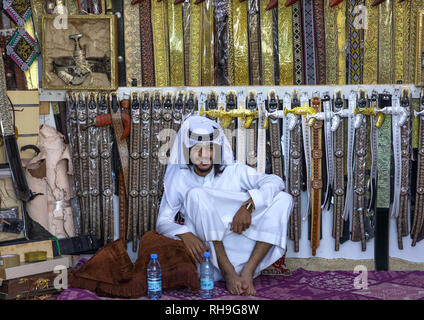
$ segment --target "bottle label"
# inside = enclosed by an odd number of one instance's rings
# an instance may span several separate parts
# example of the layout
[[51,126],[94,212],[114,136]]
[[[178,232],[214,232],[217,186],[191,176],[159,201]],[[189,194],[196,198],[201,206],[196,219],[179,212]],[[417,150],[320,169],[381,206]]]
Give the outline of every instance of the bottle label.
[[202,290],[212,290],[214,287],[214,281],[212,279],[204,278],[205,279],[200,279],[200,285]]
[[161,291],[162,287],[162,283],[160,278],[155,278],[157,279],[148,279],[148,290],[154,292]]

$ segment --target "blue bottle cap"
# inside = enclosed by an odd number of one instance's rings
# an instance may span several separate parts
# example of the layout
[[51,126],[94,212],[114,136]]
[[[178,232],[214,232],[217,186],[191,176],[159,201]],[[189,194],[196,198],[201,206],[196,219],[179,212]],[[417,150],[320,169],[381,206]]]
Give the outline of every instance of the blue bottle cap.
[[157,254],[151,254],[151,259],[157,259]]
[[204,257],[206,258],[210,258],[210,252],[204,252]]

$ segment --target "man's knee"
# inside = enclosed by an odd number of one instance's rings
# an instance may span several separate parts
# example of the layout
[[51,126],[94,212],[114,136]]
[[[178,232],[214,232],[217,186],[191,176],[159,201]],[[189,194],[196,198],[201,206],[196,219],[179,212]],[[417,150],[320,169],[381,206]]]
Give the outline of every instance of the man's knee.
[[290,215],[293,208],[294,202],[293,198],[289,193],[282,191],[278,193],[274,199],[274,205],[280,208],[287,208],[288,212],[288,215]]

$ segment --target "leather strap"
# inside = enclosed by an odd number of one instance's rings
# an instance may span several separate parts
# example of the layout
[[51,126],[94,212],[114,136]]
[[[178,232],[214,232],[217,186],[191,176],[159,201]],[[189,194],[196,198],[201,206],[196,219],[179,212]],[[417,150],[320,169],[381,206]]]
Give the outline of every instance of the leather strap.
[[[112,174],[112,143],[111,139],[110,126],[109,126],[99,128],[100,134],[100,164],[101,192],[102,206],[101,206],[103,218],[103,243],[106,244],[114,240],[114,209],[113,202],[114,186]],[[109,107],[106,93],[102,92],[99,96],[98,107],[100,115],[109,113]]]
[[169,53],[168,30],[168,18],[167,1],[158,2],[157,0],[151,0],[152,27],[153,37],[154,62],[155,68],[155,86],[160,87],[165,87],[170,85],[169,62]]
[[[344,121],[341,117],[335,121],[338,121],[336,127],[333,120],[333,125],[332,127],[333,135],[334,165],[335,163],[334,174],[334,196],[333,219],[333,236],[335,239],[335,251],[339,251],[340,241],[343,231],[343,221],[342,217],[344,209],[345,199],[345,185],[344,181],[345,173],[345,160],[344,151],[345,147],[344,140]],[[333,113],[341,113],[344,109],[344,98],[342,90],[337,90],[334,92],[333,109]]]
[[303,39],[302,19],[301,6],[301,2],[297,2],[292,5],[293,36],[293,48],[294,70],[294,85],[300,85],[304,83],[304,56],[303,51],[304,51],[302,39]]
[[424,88],[421,92],[420,103],[420,110],[414,114],[419,120],[419,141],[418,156],[417,175],[416,197],[414,215],[412,224],[411,229],[411,235],[413,239],[411,246],[415,247],[416,243],[420,241],[424,238],[423,235],[424,227],[423,229],[424,221]]
[[326,38],[324,18],[324,8],[325,0],[321,0],[317,1],[313,1],[314,23],[315,35],[316,39],[317,73],[317,84],[326,84]]
[[151,199],[150,190],[150,181],[149,177],[151,158],[151,147],[150,143],[151,135],[150,131],[151,113],[151,101],[149,92],[146,91],[141,94],[140,125],[140,161],[139,159],[140,164],[139,189],[139,205],[140,213],[139,228],[138,233],[142,235],[149,230],[150,204]]
[[348,135],[346,172],[347,170],[347,185],[345,202],[345,206],[343,216],[343,218],[346,222],[349,218],[352,222],[353,202],[353,178],[353,167],[354,145],[354,138],[355,132],[353,114],[354,110],[356,106],[356,92],[352,91],[349,96],[348,109],[347,113],[349,114],[348,121]]
[[85,96],[80,92],[78,92],[76,100],[77,106],[78,128],[78,147],[79,151],[80,163],[81,192],[81,202],[82,228],[83,234],[89,234],[89,215],[90,211],[89,202],[89,177],[88,173],[89,167],[88,132],[85,128],[88,124],[87,106],[86,105]]
[[410,134],[411,130],[411,124],[409,115],[411,108],[411,94],[410,89],[402,89],[400,96],[400,107],[405,109],[408,116],[408,118],[401,127],[401,181],[400,190],[399,211],[399,215],[397,220],[398,232],[398,245],[399,249],[403,249],[402,237],[409,235],[408,224],[408,220],[410,203],[408,195],[410,192],[410,160],[411,156],[410,151],[410,144],[411,138]]
[[[102,236],[101,228],[100,205],[100,183],[99,170],[100,166],[99,151],[99,136],[100,134],[99,129],[95,126],[90,126],[88,129],[88,143],[89,163],[88,167],[89,183],[89,208],[90,212],[89,229],[89,233],[95,235],[99,240]],[[94,123],[98,113],[97,102],[97,93],[90,92],[87,98],[87,113],[89,124]]]
[[[81,163],[79,153],[79,148],[78,121],[77,102],[76,97],[74,92],[69,92],[66,94],[67,108],[67,122],[69,127],[68,131],[69,135],[69,142],[70,152],[72,156],[73,176],[73,181],[74,189],[75,193],[79,200],[79,206],[82,207],[82,197],[81,175],[81,169],[80,167]],[[83,217],[79,217],[80,219]]]
[[[311,183],[311,241],[312,255],[316,256],[316,251],[319,246],[321,235],[321,204],[322,188],[323,184],[322,179],[322,130],[323,124],[321,120],[316,120],[311,131],[311,172],[312,176]],[[311,104],[317,113],[322,112],[321,99],[315,95],[312,98]]]
[[[282,164],[282,153],[280,127],[280,119],[272,116],[268,118],[269,124],[269,133],[270,147],[271,157],[272,173],[284,179],[284,174]],[[267,107],[268,112],[274,112],[278,110],[279,104],[278,97],[275,90],[271,90],[268,94]]]
[[259,114],[257,121],[257,171],[264,174],[266,167],[266,148],[267,144],[266,137],[266,128],[265,130],[266,117],[265,100],[261,91],[257,95],[257,105]]
[[[247,165],[252,166],[250,167],[256,168],[257,164],[257,138],[258,124],[257,119],[254,119],[251,124],[249,128],[247,128],[246,144],[247,158]],[[247,104],[246,109],[253,111],[257,110],[256,91],[250,90],[248,93]]]
[[[365,173],[368,147],[368,130],[367,119],[364,115],[359,113],[355,117],[355,138],[354,151],[355,149],[354,162],[353,204],[352,227],[352,232],[351,241],[361,241],[362,252],[366,250],[366,242],[364,222],[364,216],[366,208],[366,171]],[[360,89],[357,96],[357,108],[361,110],[368,107],[368,100],[367,91]]]
[[274,62],[273,39],[273,21],[272,10],[266,11],[267,1],[259,1],[260,5],[260,19],[261,45],[260,43],[261,51],[262,74],[261,76],[263,85],[274,85],[275,81],[274,74]]
[[314,19],[313,4],[312,0],[305,0],[301,3],[303,4],[302,8],[303,19],[302,17],[304,34],[303,42],[304,40],[305,72],[305,84],[310,85],[317,84],[317,72],[316,49],[316,42],[314,30]]
[[133,251],[136,251],[137,245],[137,241],[139,234],[138,230],[139,220],[142,220],[142,213],[139,207],[140,197],[140,158],[141,152],[140,139],[141,135],[140,120],[140,108],[141,110],[139,92],[135,91],[131,93],[130,113],[131,115],[130,143],[129,158],[129,179],[128,183],[129,187],[128,202],[128,229],[131,234],[131,238],[133,242]]
[[155,86],[155,67],[154,63],[153,40],[153,36],[151,14],[151,0],[145,0],[140,2],[139,6],[140,36],[141,54],[142,82],[143,86],[151,87]]
[[249,55],[249,85],[262,85],[261,77],[262,73],[260,41],[260,5],[259,0],[247,0],[248,4],[248,21]]
[[140,31],[140,17],[139,13],[140,11],[138,7],[131,5],[131,0],[123,0],[124,12],[124,18],[125,58],[127,85],[129,87],[133,85],[132,82],[136,78],[138,86],[142,84],[142,70],[141,49],[142,47]]
[[[290,217],[290,237],[295,243],[295,252],[299,252],[299,243],[301,232],[301,176],[303,160],[302,157],[302,128],[299,119],[295,116],[290,118],[288,125],[290,130],[290,150],[289,165],[290,169],[289,182],[289,191],[293,198],[294,205],[293,206],[293,211]],[[300,101],[299,92],[295,90],[292,94],[291,98],[291,102],[289,105],[285,100],[285,106],[289,109],[300,107]]]
[[154,91],[151,99],[152,103],[151,124],[151,142],[150,147],[151,153],[150,190],[150,195],[151,203],[149,220],[148,227],[151,230],[155,228],[156,222],[156,218],[159,208],[160,203],[159,198],[160,191],[161,187],[160,180],[161,169],[159,161],[159,148],[160,144],[159,139],[159,133],[161,129],[161,123],[163,108],[162,95],[160,91]]
[[[237,150],[236,149],[237,142],[236,137],[236,119],[232,118],[231,122],[228,127],[224,129],[224,133],[230,143],[234,155],[236,155]],[[225,110],[229,111],[237,109],[237,95],[236,91],[231,90],[227,92],[226,97],[226,106]]]
[[229,1],[230,5],[232,2],[233,12],[233,33],[234,31],[233,40],[234,38],[232,47],[234,56],[234,85],[239,86],[245,85],[249,85],[249,52],[248,29],[248,18],[247,1],[242,2],[238,1]]
[[378,7],[372,5],[374,0],[365,0],[366,10],[367,8],[368,20],[367,18],[368,27],[364,31],[364,56],[363,79],[363,84],[377,84],[378,72],[377,73],[378,63],[378,20],[379,14]]
[[281,5],[277,7],[278,13],[278,42],[279,64],[279,85],[294,85],[294,65],[293,34],[293,17],[292,8]]
[[[236,142],[237,140],[236,148],[237,162],[244,164],[246,164],[246,130],[248,130],[244,128],[244,122],[239,116],[237,119],[237,131]],[[237,109],[240,110],[246,109],[246,97],[244,94],[243,90],[240,90],[237,94]]]

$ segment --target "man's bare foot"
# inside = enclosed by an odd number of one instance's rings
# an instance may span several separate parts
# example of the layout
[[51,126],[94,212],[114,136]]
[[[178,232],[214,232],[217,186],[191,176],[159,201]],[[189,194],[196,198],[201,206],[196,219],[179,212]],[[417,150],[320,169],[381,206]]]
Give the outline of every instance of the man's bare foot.
[[253,282],[253,272],[248,271],[244,269],[243,269],[240,274],[240,276],[242,283],[243,287],[246,288],[245,292],[242,294],[245,295],[256,295],[256,291]]
[[224,274],[224,276],[226,283],[226,287],[229,292],[234,295],[240,295],[244,293],[248,288],[247,285],[243,284],[242,278],[234,272],[233,274],[233,272],[231,273]]

